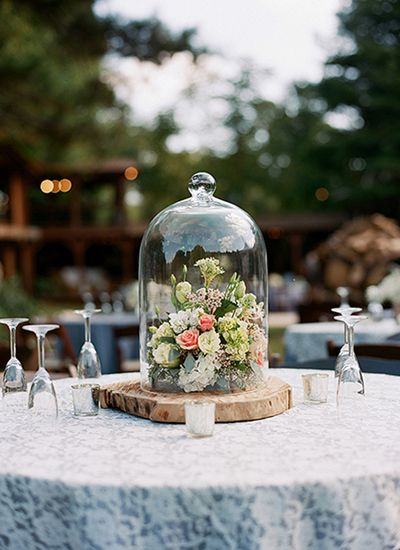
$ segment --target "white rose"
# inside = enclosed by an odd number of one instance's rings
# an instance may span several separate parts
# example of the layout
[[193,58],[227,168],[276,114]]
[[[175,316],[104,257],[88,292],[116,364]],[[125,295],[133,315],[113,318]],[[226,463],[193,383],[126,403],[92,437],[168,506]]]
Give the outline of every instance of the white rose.
[[220,338],[217,332],[213,329],[201,334],[198,339],[198,345],[200,350],[205,354],[211,354],[215,353],[219,350],[220,346]]
[[175,291],[176,299],[177,297],[178,302],[183,303],[187,301],[188,297],[192,290],[191,284],[188,282],[183,281],[177,284]]
[[180,359],[180,355],[179,348],[173,344],[165,343],[161,343],[158,347],[153,350],[153,357],[155,362],[165,367],[170,367],[172,368],[178,366]]

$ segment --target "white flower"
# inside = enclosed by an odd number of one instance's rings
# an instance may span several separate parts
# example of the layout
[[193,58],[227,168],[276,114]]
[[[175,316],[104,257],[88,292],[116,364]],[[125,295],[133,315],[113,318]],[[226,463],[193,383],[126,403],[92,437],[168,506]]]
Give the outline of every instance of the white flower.
[[220,367],[215,355],[209,355],[205,356],[200,354],[194,368],[189,372],[182,368],[179,375],[178,383],[181,388],[186,392],[203,391],[208,386],[215,384],[217,379],[217,371]]
[[174,367],[178,366],[180,354],[179,349],[175,345],[167,343],[161,343],[158,347],[153,350],[153,357],[156,363],[166,367]]
[[199,309],[195,309],[193,310],[183,310],[176,313],[170,313],[169,316],[170,320],[170,324],[174,332],[178,334],[190,328],[194,328],[198,326],[200,316],[203,312]]
[[186,302],[192,290],[192,285],[188,282],[184,281],[179,283],[178,283],[175,290],[175,294],[178,301],[178,302],[182,303]]
[[156,347],[160,342],[160,338],[165,337],[174,337],[175,335],[170,324],[167,322],[163,322],[153,335],[151,339],[148,344],[149,347]]
[[201,334],[198,339],[198,346],[201,351],[205,354],[214,354],[219,350],[220,346],[220,338],[217,332],[213,328],[212,330],[206,331]]
[[245,309],[251,309],[256,307],[257,305],[257,300],[255,295],[251,293],[247,293],[249,294],[244,294],[240,301],[240,305]]
[[224,274],[224,269],[220,265],[219,259],[212,258],[205,258],[197,261],[194,265],[199,268],[201,274],[203,278],[205,283],[205,287],[208,288],[212,281],[219,275]]

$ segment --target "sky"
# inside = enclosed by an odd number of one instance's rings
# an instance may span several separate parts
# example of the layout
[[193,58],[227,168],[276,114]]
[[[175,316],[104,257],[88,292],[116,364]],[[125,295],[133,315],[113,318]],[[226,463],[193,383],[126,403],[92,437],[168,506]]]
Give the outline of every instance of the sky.
[[[285,98],[293,81],[318,81],[323,73],[323,62],[337,47],[337,13],[347,0],[139,0],[99,0],[95,8],[99,15],[115,14],[128,19],[141,19],[157,15],[173,32],[192,27],[197,29],[198,43],[221,54],[223,58],[211,60],[207,70],[229,78],[229,73],[237,60],[246,59],[269,71],[261,88],[262,94],[268,99],[279,102]],[[116,62],[111,60],[108,67],[119,96],[132,106],[137,121],[149,121],[159,112],[174,104],[188,83],[201,79],[201,70],[194,76],[190,58],[182,54],[175,56],[160,69],[149,63],[143,64],[131,59]],[[192,109],[191,116],[197,116]]]

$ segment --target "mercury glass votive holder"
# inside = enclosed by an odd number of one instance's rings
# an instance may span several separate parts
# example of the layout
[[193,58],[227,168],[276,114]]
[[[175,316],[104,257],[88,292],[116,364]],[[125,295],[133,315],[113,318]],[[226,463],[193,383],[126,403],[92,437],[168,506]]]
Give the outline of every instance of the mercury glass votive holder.
[[303,382],[304,398],[304,403],[326,403],[328,398],[328,386],[329,374],[325,373],[314,373],[302,375]]
[[213,434],[215,422],[215,402],[204,400],[190,400],[185,402],[185,421],[187,432],[193,437],[201,438],[202,437],[208,437]]
[[96,416],[99,411],[99,398],[100,386],[97,384],[89,384],[76,384],[71,386],[74,414],[77,416]]

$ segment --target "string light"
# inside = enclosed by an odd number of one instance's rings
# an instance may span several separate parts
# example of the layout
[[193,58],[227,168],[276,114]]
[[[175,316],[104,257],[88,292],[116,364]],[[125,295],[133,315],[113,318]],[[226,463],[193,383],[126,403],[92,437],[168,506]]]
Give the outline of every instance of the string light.
[[315,192],[315,196],[318,201],[322,202],[326,201],[329,197],[329,190],[324,187],[319,187]]
[[72,182],[68,179],[66,178],[64,178],[59,181],[60,186],[60,191],[65,193],[70,191],[72,187]]
[[65,193],[70,191],[72,187],[72,183],[68,178],[64,178],[60,180],[54,180],[46,179],[41,182],[40,187],[41,191],[46,194],[62,192]]
[[124,172],[124,175],[127,180],[131,181],[135,180],[138,176],[139,173],[137,168],[133,166],[130,166],[126,168]]
[[60,184],[59,180],[53,180],[53,186],[52,193],[58,193],[60,190]]
[[40,188],[42,192],[47,194],[52,192],[53,190],[54,185],[52,181],[48,179],[46,179],[42,181],[40,185]]

